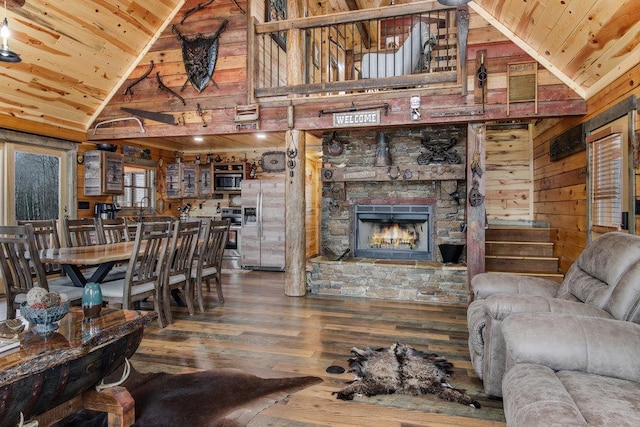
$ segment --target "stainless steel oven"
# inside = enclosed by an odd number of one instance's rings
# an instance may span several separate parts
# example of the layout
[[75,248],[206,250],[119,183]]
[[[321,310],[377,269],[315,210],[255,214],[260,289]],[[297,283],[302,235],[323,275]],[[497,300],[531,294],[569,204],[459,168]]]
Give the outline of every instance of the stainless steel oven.
[[228,241],[224,252],[222,264],[223,268],[237,269],[241,269],[241,254],[240,250],[241,246],[241,208],[223,208],[221,212],[221,219],[228,219],[231,221],[230,225]]

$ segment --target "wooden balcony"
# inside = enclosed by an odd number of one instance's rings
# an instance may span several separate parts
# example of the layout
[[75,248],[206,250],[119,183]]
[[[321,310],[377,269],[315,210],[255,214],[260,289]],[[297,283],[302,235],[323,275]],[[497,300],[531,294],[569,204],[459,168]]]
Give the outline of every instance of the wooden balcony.
[[299,95],[310,97],[336,96],[401,88],[426,87],[430,88],[461,87],[465,79],[462,52],[466,52],[466,33],[468,29],[468,19],[460,18],[462,12],[435,4],[429,6],[412,4],[329,15],[279,21],[253,25],[254,43],[248,43],[255,48],[249,55],[249,71],[255,78],[253,92],[256,99],[261,100]]

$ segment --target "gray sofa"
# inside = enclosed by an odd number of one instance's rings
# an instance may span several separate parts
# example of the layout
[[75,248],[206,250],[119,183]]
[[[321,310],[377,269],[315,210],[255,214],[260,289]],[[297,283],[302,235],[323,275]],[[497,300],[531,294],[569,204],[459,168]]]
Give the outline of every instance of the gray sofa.
[[504,408],[507,425],[511,427],[588,426],[638,426],[640,422],[640,325],[623,321],[582,316],[547,314],[522,314],[507,316],[502,325],[506,346],[506,373],[502,382]]
[[569,270],[562,284],[548,280],[514,274],[486,273],[476,275],[471,282],[473,301],[468,308],[467,317],[469,333],[469,347],[472,364],[476,373],[483,381],[485,394],[495,396],[502,396],[502,384],[506,363],[506,351],[502,325],[505,318],[515,313],[547,313],[566,314],[627,321],[640,323],[640,237],[620,232],[609,232],[595,239],[583,252]]

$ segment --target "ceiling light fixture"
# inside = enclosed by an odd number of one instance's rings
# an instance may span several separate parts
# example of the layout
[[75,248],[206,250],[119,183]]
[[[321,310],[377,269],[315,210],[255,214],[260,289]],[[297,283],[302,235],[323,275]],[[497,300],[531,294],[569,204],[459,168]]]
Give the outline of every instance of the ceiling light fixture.
[[472,0],[438,0],[439,3],[446,6],[457,6],[466,4],[470,2]]
[[8,39],[10,35],[10,31],[8,26],[7,15],[7,0],[4,1],[5,11],[4,19],[0,30],[0,37],[2,37],[2,46],[0,49],[0,61],[14,63],[21,62],[21,59],[19,55],[11,51],[8,46]]

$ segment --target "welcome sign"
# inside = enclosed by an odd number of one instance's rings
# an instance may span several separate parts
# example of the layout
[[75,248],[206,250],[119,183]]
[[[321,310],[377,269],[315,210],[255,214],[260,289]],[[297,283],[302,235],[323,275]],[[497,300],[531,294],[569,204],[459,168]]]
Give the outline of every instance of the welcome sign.
[[380,114],[379,110],[369,110],[365,111],[335,113],[333,115],[333,127],[352,127],[370,125],[378,125],[380,122]]

